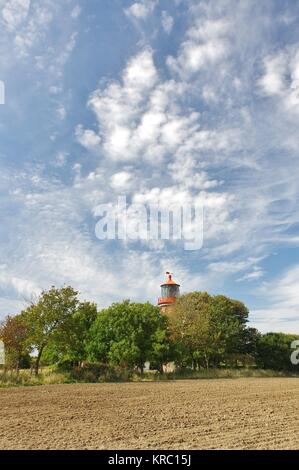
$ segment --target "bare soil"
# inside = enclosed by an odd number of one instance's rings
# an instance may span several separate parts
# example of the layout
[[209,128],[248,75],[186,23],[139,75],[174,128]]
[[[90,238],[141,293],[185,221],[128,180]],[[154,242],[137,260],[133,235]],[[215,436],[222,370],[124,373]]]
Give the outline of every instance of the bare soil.
[[0,449],[207,449],[299,449],[299,378],[247,378],[246,379],[192,380],[160,382],[54,385],[0,389]]

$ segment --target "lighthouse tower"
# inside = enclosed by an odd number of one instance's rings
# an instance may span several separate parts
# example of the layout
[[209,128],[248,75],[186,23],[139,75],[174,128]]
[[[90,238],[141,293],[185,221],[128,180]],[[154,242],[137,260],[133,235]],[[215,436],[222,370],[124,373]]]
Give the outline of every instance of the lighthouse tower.
[[158,306],[162,308],[160,309],[165,312],[171,305],[173,305],[180,293],[179,289],[180,285],[175,282],[172,278],[172,274],[168,272],[166,272],[167,278],[166,282],[162,283],[161,286],[161,297],[158,298]]

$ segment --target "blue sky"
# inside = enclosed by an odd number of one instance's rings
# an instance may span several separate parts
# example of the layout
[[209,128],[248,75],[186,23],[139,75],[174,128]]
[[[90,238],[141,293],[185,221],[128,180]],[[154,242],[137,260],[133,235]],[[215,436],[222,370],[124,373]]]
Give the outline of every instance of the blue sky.
[[[165,270],[172,270],[184,291],[199,290],[225,294],[243,300],[249,307],[251,324],[263,331],[299,332],[299,189],[298,130],[299,106],[299,1],[276,1],[122,0],[55,1],[51,0],[0,0],[0,79],[5,85],[5,104],[0,105],[0,191],[1,217],[0,240],[0,315],[18,312],[32,296],[53,285],[71,284],[81,292],[82,298],[93,300],[102,306],[123,298],[156,301]],[[184,204],[191,200],[202,203],[205,209],[204,243],[200,251],[185,251],[179,243],[140,243],[101,241],[95,237],[96,207],[102,203],[113,203],[124,193],[130,201],[156,204],[167,201]]]

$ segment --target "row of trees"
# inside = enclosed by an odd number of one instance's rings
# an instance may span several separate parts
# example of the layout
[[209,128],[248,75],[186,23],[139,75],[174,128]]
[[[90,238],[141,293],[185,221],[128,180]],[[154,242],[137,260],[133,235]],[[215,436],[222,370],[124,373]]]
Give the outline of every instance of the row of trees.
[[248,311],[244,304],[221,295],[212,296],[207,293],[195,292],[181,296],[166,317],[159,309],[149,303],[132,303],[126,300],[121,303],[114,303],[108,308],[98,312],[95,303],[79,302],[78,293],[72,287],[52,288],[44,293],[17,316],[9,316],[0,324],[0,337],[5,344],[6,356],[6,365],[18,370],[25,365],[33,365],[38,375],[40,363],[79,365],[87,361],[133,369],[137,366],[142,372],[146,361],[150,361],[152,367],[162,371],[163,364],[173,361],[181,368],[192,367],[196,369],[213,367],[228,366],[232,367],[251,363],[263,368],[286,369],[293,367],[290,358],[290,342],[299,337],[277,333],[262,335],[255,329],[247,327]]

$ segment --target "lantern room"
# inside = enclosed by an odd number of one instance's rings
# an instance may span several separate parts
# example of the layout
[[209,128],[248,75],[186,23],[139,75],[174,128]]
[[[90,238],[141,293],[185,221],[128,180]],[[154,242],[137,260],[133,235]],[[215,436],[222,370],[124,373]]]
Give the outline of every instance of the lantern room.
[[179,289],[180,285],[175,282],[172,278],[172,274],[166,271],[167,279],[165,283],[161,284],[161,296],[158,300],[158,305],[161,307],[165,307],[170,305],[174,303],[179,295],[180,293]]

